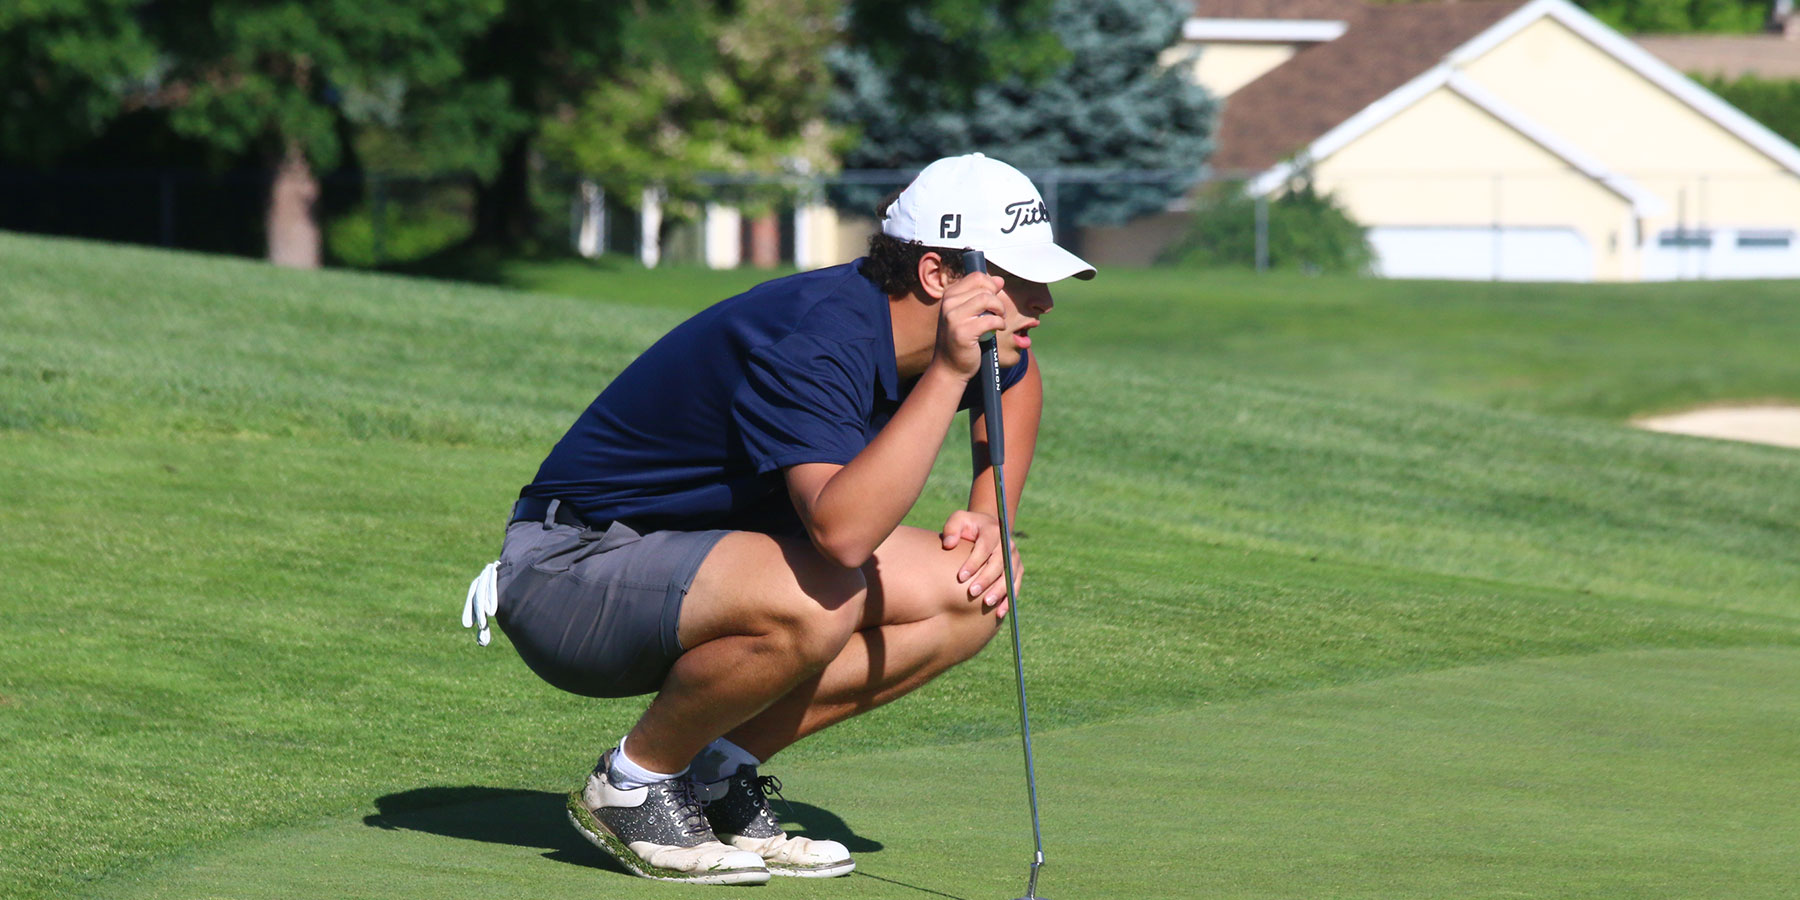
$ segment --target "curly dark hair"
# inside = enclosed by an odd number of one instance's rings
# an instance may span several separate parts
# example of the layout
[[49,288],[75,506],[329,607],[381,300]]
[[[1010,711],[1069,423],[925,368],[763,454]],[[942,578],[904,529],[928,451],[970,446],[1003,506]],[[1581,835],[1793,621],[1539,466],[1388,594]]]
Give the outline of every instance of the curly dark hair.
[[[889,296],[898,296],[910,293],[923,297],[924,291],[918,277],[918,263],[927,252],[938,253],[953,276],[960,277],[965,273],[963,266],[963,250],[959,249],[928,246],[916,240],[905,240],[877,232],[870,237],[867,257],[862,264],[861,272]],[[889,208],[898,198],[900,191],[894,191],[877,204],[875,214],[878,221],[885,216]]]

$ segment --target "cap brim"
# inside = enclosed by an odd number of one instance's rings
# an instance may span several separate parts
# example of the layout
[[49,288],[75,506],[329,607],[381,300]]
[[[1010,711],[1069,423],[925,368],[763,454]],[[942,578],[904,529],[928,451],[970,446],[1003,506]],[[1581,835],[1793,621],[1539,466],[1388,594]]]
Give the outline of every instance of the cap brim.
[[1000,247],[985,251],[986,258],[995,265],[1028,280],[1043,283],[1051,283],[1071,277],[1090,279],[1097,273],[1093,266],[1053,242],[1017,246]]

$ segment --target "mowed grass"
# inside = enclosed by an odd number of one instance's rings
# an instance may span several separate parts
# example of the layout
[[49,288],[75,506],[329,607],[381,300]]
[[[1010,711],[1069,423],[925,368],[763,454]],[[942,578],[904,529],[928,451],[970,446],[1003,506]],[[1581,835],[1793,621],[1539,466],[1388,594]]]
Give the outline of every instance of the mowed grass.
[[[1021,526],[1028,571],[1024,617],[1051,862],[1048,896],[1783,896],[1795,882],[1794,841],[1794,675],[1800,675],[1800,452],[1634,432],[1619,423],[1636,412],[1739,397],[1800,397],[1800,302],[1785,284],[1557,288],[1113,272],[1065,289],[1038,341],[1052,403]],[[480,651],[454,622],[468,578],[496,551],[504,508],[575,413],[636,353],[687,312],[757,280],[753,273],[568,271],[562,297],[347,273],[290,273],[247,262],[0,235],[0,552],[9,640],[0,643],[0,881],[11,895],[283,896],[662,895],[674,889],[618,876],[556,819],[556,801],[641,706],[566,697],[534,680],[504,643]],[[797,747],[780,762],[801,827],[852,841],[864,876],[762,890],[805,896],[1016,896],[1028,857],[1008,652],[1001,644],[917,695]],[[954,440],[913,520],[933,527],[966,488],[966,460]]]

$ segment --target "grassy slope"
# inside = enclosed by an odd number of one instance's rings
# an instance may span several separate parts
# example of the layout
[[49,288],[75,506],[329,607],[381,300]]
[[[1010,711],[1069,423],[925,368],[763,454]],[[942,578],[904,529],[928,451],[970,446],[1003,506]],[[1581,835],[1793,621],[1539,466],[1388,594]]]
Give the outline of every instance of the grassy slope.
[[[1108,271],[1093,281],[1058,284],[1055,341],[1078,343],[1083,355],[1125,365],[1175,367],[1202,377],[1238,373],[1332,385],[1360,394],[1425,395],[1501,408],[1615,419],[1694,404],[1736,399],[1800,398],[1800,372],[1793,364],[1795,282],[1726,282],[1629,285],[1573,285],[1412,282],[1168,270]],[[746,281],[746,273],[687,270],[676,276],[694,289],[670,291],[670,276],[610,263],[510,263],[493,273],[501,283],[534,290],[691,312]]]
[[[366,811],[380,798],[429,798],[435,786],[559,788],[583,768],[587,749],[631,719],[635,705],[581,703],[530,680],[503,646],[477,653],[451,623],[467,577],[494,550],[499,510],[593,390],[679,315],[671,309],[751,280],[744,274],[612,275],[631,306],[345,274],[302,275],[241,262],[0,236],[0,556],[14,589],[0,605],[12,636],[0,649],[0,817],[9,822],[0,878],[26,896],[48,895],[266,827]],[[1800,320],[1778,285],[1732,286],[1723,300],[1692,286],[1557,290],[1133,274],[1070,289],[1042,340],[1055,405],[1025,522],[1035,709],[1047,729],[1495,661],[1639,648],[1800,645],[1793,524],[1800,511],[1800,453],[1631,432],[1594,419],[1717,397],[1800,394],[1783,342]],[[1009,662],[999,647],[920,694],[793,753],[813,761],[1008,734]],[[955,500],[958,465],[943,466],[916,522],[928,524]]]

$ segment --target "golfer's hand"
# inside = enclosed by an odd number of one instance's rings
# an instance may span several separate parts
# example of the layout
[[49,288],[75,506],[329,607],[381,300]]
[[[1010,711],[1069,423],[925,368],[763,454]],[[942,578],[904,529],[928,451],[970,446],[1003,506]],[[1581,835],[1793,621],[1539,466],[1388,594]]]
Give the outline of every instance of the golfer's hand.
[[981,273],[968,273],[950,285],[939,305],[938,329],[932,364],[943,367],[965,381],[974,377],[980,368],[981,356],[978,341],[981,335],[1002,328],[1005,323],[1002,303],[998,295],[1003,286],[1002,278]]
[[[1000,526],[996,518],[982,513],[960,510],[949,515],[941,534],[944,549],[949,552],[965,544],[970,548],[956,577],[971,600],[980,602],[984,611],[991,609],[1003,618],[1010,605],[1005,583]],[[1015,547],[1013,555],[1013,566],[1015,589],[1023,576],[1021,560]]]

